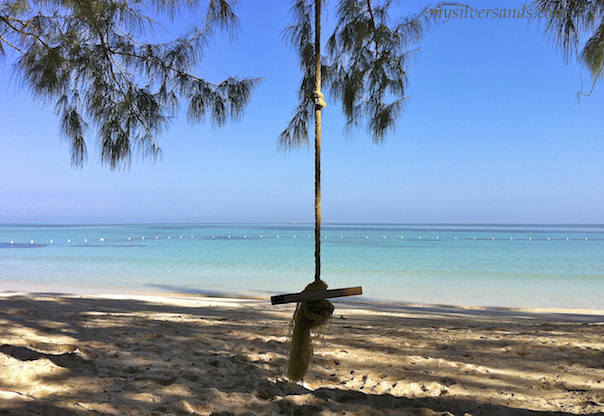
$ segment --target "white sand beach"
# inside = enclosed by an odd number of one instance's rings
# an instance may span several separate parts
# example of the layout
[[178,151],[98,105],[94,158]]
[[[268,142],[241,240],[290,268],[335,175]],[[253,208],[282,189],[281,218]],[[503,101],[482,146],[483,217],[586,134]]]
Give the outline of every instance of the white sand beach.
[[340,415],[359,416],[382,415],[453,415],[457,416],[530,415],[602,415],[604,411],[604,312],[566,311],[526,311],[350,304],[336,303],[336,311],[322,337],[314,342],[315,355],[304,385],[288,385],[284,372],[293,305],[273,307],[267,301],[192,297],[154,297],[81,295],[5,292],[0,297],[0,415]]

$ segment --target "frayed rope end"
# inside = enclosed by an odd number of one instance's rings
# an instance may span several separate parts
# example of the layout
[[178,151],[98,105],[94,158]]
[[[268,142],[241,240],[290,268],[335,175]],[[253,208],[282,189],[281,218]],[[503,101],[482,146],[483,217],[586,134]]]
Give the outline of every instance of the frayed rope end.
[[[294,382],[302,381],[307,371],[313,354],[311,342],[311,330],[324,326],[332,315],[334,310],[334,305],[329,301],[324,299],[322,300],[298,303],[292,322],[293,332],[291,339],[287,369],[287,374],[289,379]],[[327,284],[320,279],[308,285],[304,291],[315,291],[327,289]]]

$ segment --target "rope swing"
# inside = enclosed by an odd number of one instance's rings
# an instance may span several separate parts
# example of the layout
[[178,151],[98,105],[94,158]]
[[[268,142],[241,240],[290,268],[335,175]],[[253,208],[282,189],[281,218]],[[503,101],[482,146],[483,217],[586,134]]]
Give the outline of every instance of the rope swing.
[[315,90],[313,94],[313,98],[315,109],[315,277],[314,282],[310,284],[301,293],[275,296],[271,298],[272,305],[293,302],[298,302],[292,321],[293,332],[291,336],[287,369],[287,376],[293,382],[302,381],[308,369],[312,356],[311,331],[318,332],[327,322],[332,315],[335,307],[327,298],[362,294],[362,288],[358,287],[332,290],[327,290],[327,284],[320,279],[321,265],[321,119],[322,109],[326,107],[324,96],[321,91],[321,50],[320,46],[321,32],[321,0],[315,0]]
[[[327,299],[298,303],[294,314],[292,323],[293,329],[289,351],[289,359],[287,365],[287,374],[289,379],[293,381],[302,381],[307,371],[313,353],[311,343],[311,330],[318,330],[325,325],[334,312],[334,305]],[[305,291],[326,291],[327,285],[321,280],[317,280],[306,287]]]

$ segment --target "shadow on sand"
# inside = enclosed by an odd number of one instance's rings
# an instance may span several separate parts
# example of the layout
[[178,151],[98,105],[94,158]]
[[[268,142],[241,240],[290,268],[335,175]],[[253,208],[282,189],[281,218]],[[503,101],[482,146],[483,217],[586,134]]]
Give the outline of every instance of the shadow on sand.
[[[519,378],[505,381],[518,386],[509,390],[512,396],[522,388],[522,377],[557,360],[562,364],[570,360],[588,368],[603,368],[602,351],[582,350],[574,346],[541,354],[544,350],[533,353],[522,339],[474,339],[469,332],[467,339],[458,338],[445,344],[438,331],[468,331],[472,328],[510,333],[548,331],[550,337],[560,336],[563,331],[575,331],[577,323],[541,322],[523,326],[512,320],[492,320],[430,311],[429,317],[417,310],[404,317],[391,316],[379,329],[372,315],[336,316],[324,341],[329,347],[326,353],[318,352],[308,377],[314,389],[288,384],[283,380],[291,308],[208,306],[192,301],[186,306],[143,301],[69,297],[51,293],[25,297],[0,297],[0,415],[174,415],[195,414],[220,416],[239,415],[446,415],[465,416],[532,415],[537,416],[585,414],[603,415],[600,401],[604,391],[568,391],[568,396],[577,395],[576,407],[567,411],[539,411],[526,409],[515,400],[510,404],[443,392],[429,397],[414,397],[378,391],[374,386],[351,388],[352,373],[367,375],[377,364],[360,356],[334,359],[338,352],[360,350],[391,356],[385,380],[395,376],[400,386],[406,383],[439,383],[444,386],[462,386],[468,389],[484,389],[499,382],[490,375],[471,377],[460,366],[459,374],[442,377],[425,366],[410,364],[409,357],[421,354],[427,360],[447,360],[458,362],[496,362],[501,371]],[[522,364],[501,354],[503,348],[526,351],[527,362]],[[401,340],[397,343],[384,343],[389,336]],[[379,332],[384,338],[370,338]]]

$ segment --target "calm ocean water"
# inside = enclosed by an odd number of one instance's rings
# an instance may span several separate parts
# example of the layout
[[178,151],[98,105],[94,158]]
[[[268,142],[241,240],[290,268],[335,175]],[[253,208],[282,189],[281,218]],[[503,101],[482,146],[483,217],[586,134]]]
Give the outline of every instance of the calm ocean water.
[[[332,288],[363,285],[364,296],[348,299],[384,302],[512,307],[604,309],[604,225],[452,225],[324,224],[322,244],[322,277]],[[274,294],[300,291],[313,280],[314,266],[313,224],[150,224],[146,225],[45,225],[0,225],[0,290],[37,290],[85,293],[204,294],[269,297]]]

